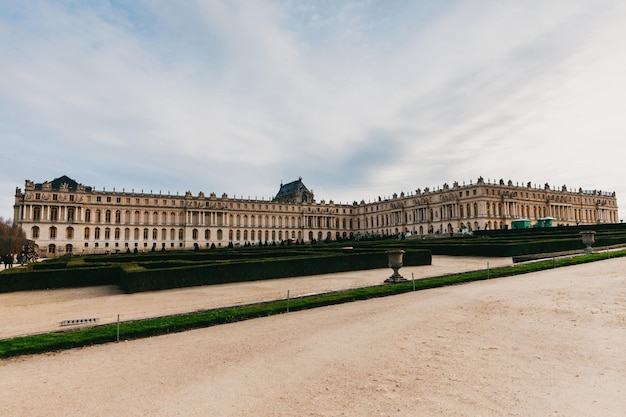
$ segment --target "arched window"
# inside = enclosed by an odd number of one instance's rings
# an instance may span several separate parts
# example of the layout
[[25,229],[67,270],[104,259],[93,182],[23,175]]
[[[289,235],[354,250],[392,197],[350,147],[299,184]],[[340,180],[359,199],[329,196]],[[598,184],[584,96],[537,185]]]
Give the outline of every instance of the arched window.
[[205,229],[205,240],[209,240],[210,238],[210,229]]
[[148,240],[149,236],[149,232],[148,228],[144,228],[143,231],[143,240]]
[[84,239],[86,240],[90,239],[90,229],[89,227],[85,227],[84,232]]
[[94,239],[98,240],[99,238],[100,240],[100,228],[98,227],[97,226],[94,230]]
[[217,240],[220,240],[220,242],[223,238],[223,231],[220,229],[218,229],[217,232]]
[[40,230],[38,226],[33,226],[31,230],[31,235],[33,239],[38,239],[39,237]]
[[158,230],[155,228],[153,228],[152,233],[152,238],[153,240],[157,240],[158,236]]
[[198,231],[197,229],[193,229],[192,232],[192,238],[193,240],[197,240],[198,238]]
[[134,231],[134,240],[139,240],[140,231],[139,228],[135,228]]
[[110,210],[106,210],[105,213],[105,221],[106,223],[110,223],[111,221],[111,212]]
[[105,229],[105,235],[104,240],[109,240],[110,238],[110,228],[108,227],[106,228]]
[[182,228],[180,230],[179,228],[179,233],[177,234],[179,234],[178,238],[181,242],[184,238],[184,232]]
[[66,238],[69,239],[73,239],[74,233],[74,229],[71,227],[67,227],[66,230]]
[[65,248],[65,252],[71,254],[73,252],[73,248],[72,244],[66,244]]
[[125,231],[124,238],[124,239],[128,241],[129,239],[130,241],[130,230],[129,228],[125,228],[124,233]]
[[56,239],[57,230],[56,227],[53,226],[49,228],[49,238],[52,239]]
[[33,220],[39,221],[40,219],[41,221],[41,207],[39,206],[35,206],[33,210]]
[[119,228],[115,228],[114,233],[114,238],[115,240],[119,240],[120,238],[121,229]]
[[121,212],[120,210],[116,210],[115,215],[115,223],[117,224],[121,223]]
[[73,222],[75,218],[75,210],[73,207],[69,207],[67,213],[68,218],[68,222]]

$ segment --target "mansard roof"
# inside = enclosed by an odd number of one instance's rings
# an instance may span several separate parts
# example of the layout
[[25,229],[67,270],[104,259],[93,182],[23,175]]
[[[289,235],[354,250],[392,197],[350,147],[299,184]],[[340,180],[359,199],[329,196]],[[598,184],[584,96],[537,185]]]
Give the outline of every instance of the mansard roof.
[[[73,191],[77,190],[77,189],[80,184],[74,180],[65,175],[57,178],[51,181],[47,181],[43,183],[39,183],[35,184],[35,189],[39,190],[44,188],[44,185],[50,185],[52,190],[61,190],[62,186],[66,183],[68,191]],[[86,191],[91,191],[91,187],[85,187]]]
[[275,197],[275,200],[279,200],[291,196],[295,195],[302,192],[311,193],[308,189],[302,182],[301,176],[298,180],[283,185],[282,182],[278,193]]

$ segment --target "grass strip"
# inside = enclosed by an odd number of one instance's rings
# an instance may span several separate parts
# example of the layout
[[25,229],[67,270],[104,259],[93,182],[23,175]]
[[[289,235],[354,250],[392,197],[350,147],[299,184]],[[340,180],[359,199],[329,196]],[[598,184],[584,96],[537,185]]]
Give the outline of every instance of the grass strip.
[[[493,278],[504,277],[596,261],[614,257],[626,256],[626,250],[615,252],[601,253],[549,260],[531,263],[423,279],[390,285],[380,285],[293,298],[289,300],[289,311],[296,311],[399,294],[417,290],[422,290]],[[119,340],[130,340],[235,322],[287,312],[287,299],[268,302],[224,308],[125,322],[120,323],[119,332]],[[117,340],[118,327],[116,323],[100,326],[4,339],[0,341],[0,358],[62,350],[113,342]]]

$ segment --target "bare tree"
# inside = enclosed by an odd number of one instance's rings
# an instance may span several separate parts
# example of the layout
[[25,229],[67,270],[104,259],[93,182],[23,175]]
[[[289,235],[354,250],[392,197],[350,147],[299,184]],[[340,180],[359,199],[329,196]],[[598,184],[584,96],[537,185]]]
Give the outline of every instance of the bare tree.
[[15,223],[10,219],[5,221],[1,216],[0,218],[0,255],[15,254],[22,252],[27,241],[24,231]]

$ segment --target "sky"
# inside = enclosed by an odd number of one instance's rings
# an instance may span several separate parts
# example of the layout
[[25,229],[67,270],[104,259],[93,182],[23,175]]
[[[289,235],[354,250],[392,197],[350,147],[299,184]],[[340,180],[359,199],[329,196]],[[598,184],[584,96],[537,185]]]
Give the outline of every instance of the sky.
[[239,198],[272,199],[282,184],[301,178],[318,200],[346,203],[375,200],[456,181],[468,184],[481,176],[487,181],[504,181],[617,192],[621,220],[626,216],[626,2],[618,0],[430,0],[318,0],[211,0],[45,1],[9,0],[0,3],[0,217],[12,218],[15,190],[29,180],[40,183],[65,175],[95,189],[223,195]]

